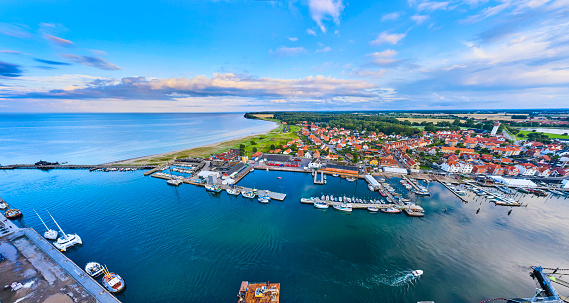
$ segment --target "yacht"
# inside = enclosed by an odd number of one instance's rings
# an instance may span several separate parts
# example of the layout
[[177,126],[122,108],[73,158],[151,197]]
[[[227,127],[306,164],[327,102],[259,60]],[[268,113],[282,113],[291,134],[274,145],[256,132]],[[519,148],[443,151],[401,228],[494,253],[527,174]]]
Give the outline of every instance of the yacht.
[[241,193],[238,189],[232,188],[226,190],[229,195],[232,195],[237,196],[241,194]]
[[223,190],[222,189],[219,185],[207,185],[205,186],[206,190],[207,191],[219,193]]
[[319,201],[321,202],[316,202],[314,203],[314,207],[320,209],[325,209],[329,208],[329,205],[325,202],[323,202]]
[[105,268],[104,272],[104,276],[102,280],[103,285],[109,292],[113,293],[117,293],[125,289],[125,283],[124,281],[118,274],[109,272]]
[[412,270],[412,274],[414,277],[418,277],[422,275],[423,273],[423,271],[421,270],[414,270],[413,272]]
[[169,185],[178,186],[183,183],[183,181],[175,179],[169,179],[171,180],[167,180],[167,184]]
[[86,264],[85,268],[85,272],[94,278],[102,274],[103,274],[104,270],[103,266],[100,264],[96,262],[90,262]]
[[49,228],[47,226],[43,220],[35,210],[34,208],[34,211],[40,220],[43,224],[46,229],[46,230],[44,233],[44,237],[49,240],[55,240],[58,238],[58,234],[57,231]]
[[59,237],[56,242],[53,243],[55,247],[61,251],[65,251],[70,247],[76,245],[82,244],[82,241],[80,237],[76,234],[69,234],[69,235],[64,232],[55,220],[52,215],[48,213],[56,225],[59,229],[63,237]]
[[401,210],[393,207],[389,207],[391,208],[383,209],[379,210],[384,213],[390,213],[394,214],[397,213],[401,213]]
[[347,212],[351,212],[352,210],[352,205],[350,204],[338,204],[333,206],[336,210]]

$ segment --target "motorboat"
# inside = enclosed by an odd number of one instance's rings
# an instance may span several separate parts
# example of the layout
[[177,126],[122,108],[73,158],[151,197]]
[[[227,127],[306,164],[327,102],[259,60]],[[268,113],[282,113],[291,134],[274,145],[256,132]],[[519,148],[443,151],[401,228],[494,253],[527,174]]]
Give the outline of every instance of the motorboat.
[[329,205],[325,202],[319,201],[314,203],[314,207],[320,209],[325,209],[329,208]]
[[270,201],[270,197],[268,196],[260,196],[258,199],[259,203],[268,204]]
[[245,191],[243,192],[242,193],[243,197],[252,199],[255,198],[256,194],[252,191]]
[[222,189],[219,185],[207,185],[205,186],[206,190],[207,191],[219,193],[223,190]]
[[56,225],[59,229],[63,237],[59,237],[56,242],[53,243],[54,246],[61,251],[65,252],[69,247],[82,244],[82,241],[80,237],[76,234],[66,234],[51,215],[48,211],[48,213]]
[[466,192],[458,188],[455,188],[454,190],[456,194],[460,195],[461,196],[467,195],[466,194]]
[[229,195],[232,195],[237,196],[241,194],[241,193],[238,189],[232,188],[230,188],[226,190]]
[[351,212],[352,210],[352,205],[350,204],[337,204],[333,206],[334,208],[334,209],[345,212]]
[[0,209],[2,209],[2,210],[7,208],[8,206],[6,202],[0,198]]
[[366,209],[370,212],[373,212],[374,213],[379,211],[379,209],[375,207],[369,207]]
[[423,273],[423,271],[421,270],[415,270],[411,273],[414,277],[418,277],[422,275]]
[[23,217],[23,215],[19,209],[9,208],[9,206],[6,206],[8,210],[5,211],[5,217],[10,220],[15,220]]
[[102,274],[103,274],[104,270],[103,266],[100,264],[96,262],[90,262],[86,264],[85,268],[85,272],[94,278]]
[[277,179],[282,179],[282,177],[277,177]]
[[349,177],[345,179],[349,182],[355,182],[357,179],[353,177]]
[[175,179],[169,179],[171,180],[167,180],[167,184],[170,185],[174,186],[178,186],[183,183],[183,181]]
[[387,195],[384,191],[380,190],[378,191],[381,196],[383,197],[387,197]]
[[331,176],[335,177],[339,177],[339,174],[334,174]]
[[35,210],[34,211],[46,229],[46,230],[44,233],[44,237],[49,240],[56,240],[58,236],[58,235],[57,231],[49,228],[47,226],[43,220]]
[[103,285],[109,292],[113,293],[117,293],[122,291],[125,287],[125,282],[118,274],[109,272],[105,268],[104,272],[105,274],[102,280]]
[[379,210],[384,213],[390,213],[392,214],[401,213],[401,209],[396,208],[392,207],[388,208]]
[[375,188],[370,184],[369,186],[368,184],[368,189],[371,191],[375,191]]

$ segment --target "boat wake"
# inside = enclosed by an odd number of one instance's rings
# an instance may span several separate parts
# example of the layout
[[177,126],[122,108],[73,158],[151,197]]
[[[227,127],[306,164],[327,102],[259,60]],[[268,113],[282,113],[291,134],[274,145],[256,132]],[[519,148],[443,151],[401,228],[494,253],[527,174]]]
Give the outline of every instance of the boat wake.
[[370,288],[376,285],[381,284],[393,287],[409,287],[413,285],[417,279],[421,276],[414,273],[416,271],[410,271],[399,271],[388,273],[375,275],[372,277],[362,281],[358,284],[365,287]]

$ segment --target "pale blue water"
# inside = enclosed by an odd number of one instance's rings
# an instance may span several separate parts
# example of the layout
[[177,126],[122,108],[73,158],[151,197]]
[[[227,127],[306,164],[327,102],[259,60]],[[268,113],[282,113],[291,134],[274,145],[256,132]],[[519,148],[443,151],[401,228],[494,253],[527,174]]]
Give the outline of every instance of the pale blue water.
[[258,120],[243,119],[243,114],[228,113],[224,114],[214,114],[0,114],[0,164],[31,164],[41,160],[53,162],[67,162],[71,164],[98,164],[189,148],[261,132],[274,128],[274,123]]
[[[44,228],[33,212],[34,207],[43,215],[48,208],[66,232],[78,233],[83,239],[83,246],[71,249],[66,255],[81,266],[93,260],[103,263],[126,279],[128,289],[118,297],[122,302],[234,302],[241,280],[281,282],[281,302],[416,302],[420,300],[433,300],[437,302],[475,302],[496,297],[532,296],[535,286],[528,274],[531,265],[568,267],[569,235],[569,200],[562,198],[521,197],[528,207],[515,209],[508,215],[509,208],[495,206],[472,194],[468,196],[470,203],[464,204],[438,183],[429,184],[434,196],[416,200],[426,209],[426,218],[410,218],[403,215],[373,214],[359,209],[348,215],[330,209],[322,211],[300,203],[300,198],[327,193],[379,198],[379,194],[370,192],[363,180],[353,183],[330,177],[326,186],[313,185],[310,174],[256,171],[242,180],[242,185],[285,192],[288,196],[284,202],[272,201],[268,206],[242,197],[209,194],[202,188],[185,184],[177,188],[167,185],[164,180],[143,176],[141,172],[114,172],[14,170],[0,172],[0,195],[26,215],[19,224],[32,227],[42,233]],[[421,278],[413,279],[407,275],[416,268],[425,272]],[[568,290],[557,287],[562,294],[569,294]],[[392,183],[401,190],[396,178]]]

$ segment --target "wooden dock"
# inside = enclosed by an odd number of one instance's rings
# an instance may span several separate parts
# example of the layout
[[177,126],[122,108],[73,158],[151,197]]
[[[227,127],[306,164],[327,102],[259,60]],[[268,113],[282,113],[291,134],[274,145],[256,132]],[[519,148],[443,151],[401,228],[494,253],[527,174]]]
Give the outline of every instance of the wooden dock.
[[249,303],[278,303],[280,299],[280,283],[272,283],[266,282],[256,283],[251,283],[247,281],[242,281],[238,295],[238,302]]
[[445,182],[441,182],[441,184],[445,187],[457,197],[463,202],[465,203],[469,203],[468,202],[464,197],[460,195],[450,188],[449,187]]

